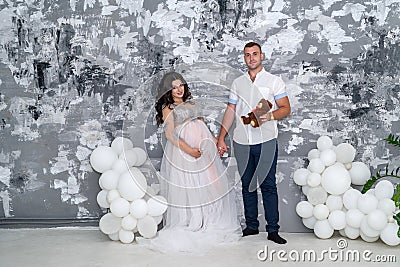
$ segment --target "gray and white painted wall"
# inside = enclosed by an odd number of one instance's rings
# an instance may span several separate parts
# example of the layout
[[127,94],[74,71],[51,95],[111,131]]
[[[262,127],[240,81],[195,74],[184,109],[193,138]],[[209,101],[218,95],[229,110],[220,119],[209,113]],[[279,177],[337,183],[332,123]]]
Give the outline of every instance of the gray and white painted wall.
[[216,132],[214,121],[221,117],[231,81],[245,69],[242,58],[243,45],[251,39],[260,42],[266,55],[265,68],[285,79],[293,110],[291,117],[280,121],[280,155],[278,176],[282,227],[283,231],[300,231],[304,229],[294,212],[295,205],[302,197],[300,189],[291,181],[294,170],[305,165],[307,152],[316,145],[316,139],[321,135],[330,135],[336,143],[349,142],[358,149],[356,159],[365,162],[374,170],[390,162],[397,165],[400,161],[399,151],[385,145],[384,139],[389,133],[400,134],[400,0],[345,1],[333,0],[302,1],[268,0],[165,0],[0,0],[0,222],[24,220],[86,220],[99,218],[104,212],[96,205],[96,195],[100,189],[97,183],[99,175],[91,169],[88,158],[92,150],[99,144],[109,144],[115,136],[123,134],[131,138],[136,146],[146,147],[156,167],[162,152],[158,142],[155,125],[150,113],[155,99],[154,89],[161,73],[173,66],[182,71],[189,81],[195,96],[209,104],[207,117],[211,128]]

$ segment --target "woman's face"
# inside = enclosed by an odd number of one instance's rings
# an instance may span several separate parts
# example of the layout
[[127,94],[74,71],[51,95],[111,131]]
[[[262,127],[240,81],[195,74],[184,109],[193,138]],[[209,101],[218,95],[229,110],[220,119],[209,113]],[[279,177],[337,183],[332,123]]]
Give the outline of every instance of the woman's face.
[[172,90],[171,92],[174,99],[182,99],[183,95],[184,95],[184,91],[185,89],[184,84],[181,80],[177,79],[172,82]]

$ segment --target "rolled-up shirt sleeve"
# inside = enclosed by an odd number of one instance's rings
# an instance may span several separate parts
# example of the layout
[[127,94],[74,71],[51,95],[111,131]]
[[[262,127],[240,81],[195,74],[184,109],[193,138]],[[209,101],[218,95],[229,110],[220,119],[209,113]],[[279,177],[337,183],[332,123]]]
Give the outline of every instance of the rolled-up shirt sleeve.
[[235,104],[235,106],[238,102],[238,98],[236,85],[235,81],[232,85],[229,96],[228,101],[228,103]]
[[287,92],[286,91],[286,86],[282,79],[281,78],[277,78],[273,87],[274,89],[274,100],[277,100],[284,97],[288,96]]

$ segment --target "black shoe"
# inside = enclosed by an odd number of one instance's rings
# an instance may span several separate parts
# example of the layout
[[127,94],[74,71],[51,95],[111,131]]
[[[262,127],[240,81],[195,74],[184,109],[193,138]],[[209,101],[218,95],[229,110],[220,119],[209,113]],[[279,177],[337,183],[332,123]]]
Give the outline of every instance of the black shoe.
[[285,239],[280,236],[279,236],[278,232],[271,232],[269,233],[268,234],[268,240],[270,240],[278,244],[285,244],[288,242]]
[[242,236],[244,237],[250,235],[255,235],[259,234],[259,230],[257,229],[252,229],[246,228],[242,230],[243,235]]

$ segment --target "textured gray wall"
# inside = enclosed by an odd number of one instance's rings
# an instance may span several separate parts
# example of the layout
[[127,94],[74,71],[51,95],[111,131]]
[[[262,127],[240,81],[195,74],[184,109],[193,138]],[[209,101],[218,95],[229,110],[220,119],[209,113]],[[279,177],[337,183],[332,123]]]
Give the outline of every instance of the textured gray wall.
[[[356,159],[365,162],[374,170],[389,162],[399,165],[399,151],[386,145],[383,140],[389,133],[400,134],[400,84],[399,80],[400,62],[400,1],[355,1],[321,0],[317,1],[251,0],[188,1],[100,0],[41,0],[17,1],[0,0],[0,208],[1,222],[27,220],[79,220],[96,219],[104,213],[96,204],[98,174],[91,169],[87,158],[98,144],[109,144],[114,137],[122,134],[133,139],[135,146],[146,147],[156,167],[162,151],[156,139],[154,121],[149,117],[154,101],[154,87],[163,71],[173,66],[185,72],[195,95],[209,105],[207,120],[212,129],[222,115],[230,81],[245,69],[242,58],[242,46],[251,39],[260,42],[266,55],[265,67],[285,80],[293,109],[292,116],[280,122],[280,154],[278,179],[279,183],[282,231],[305,231],[293,209],[302,196],[292,179],[293,170],[305,165],[307,152],[316,145],[316,139],[321,135],[330,135],[336,143],[349,142],[357,148]],[[143,170],[152,182],[151,164],[147,163]]]

